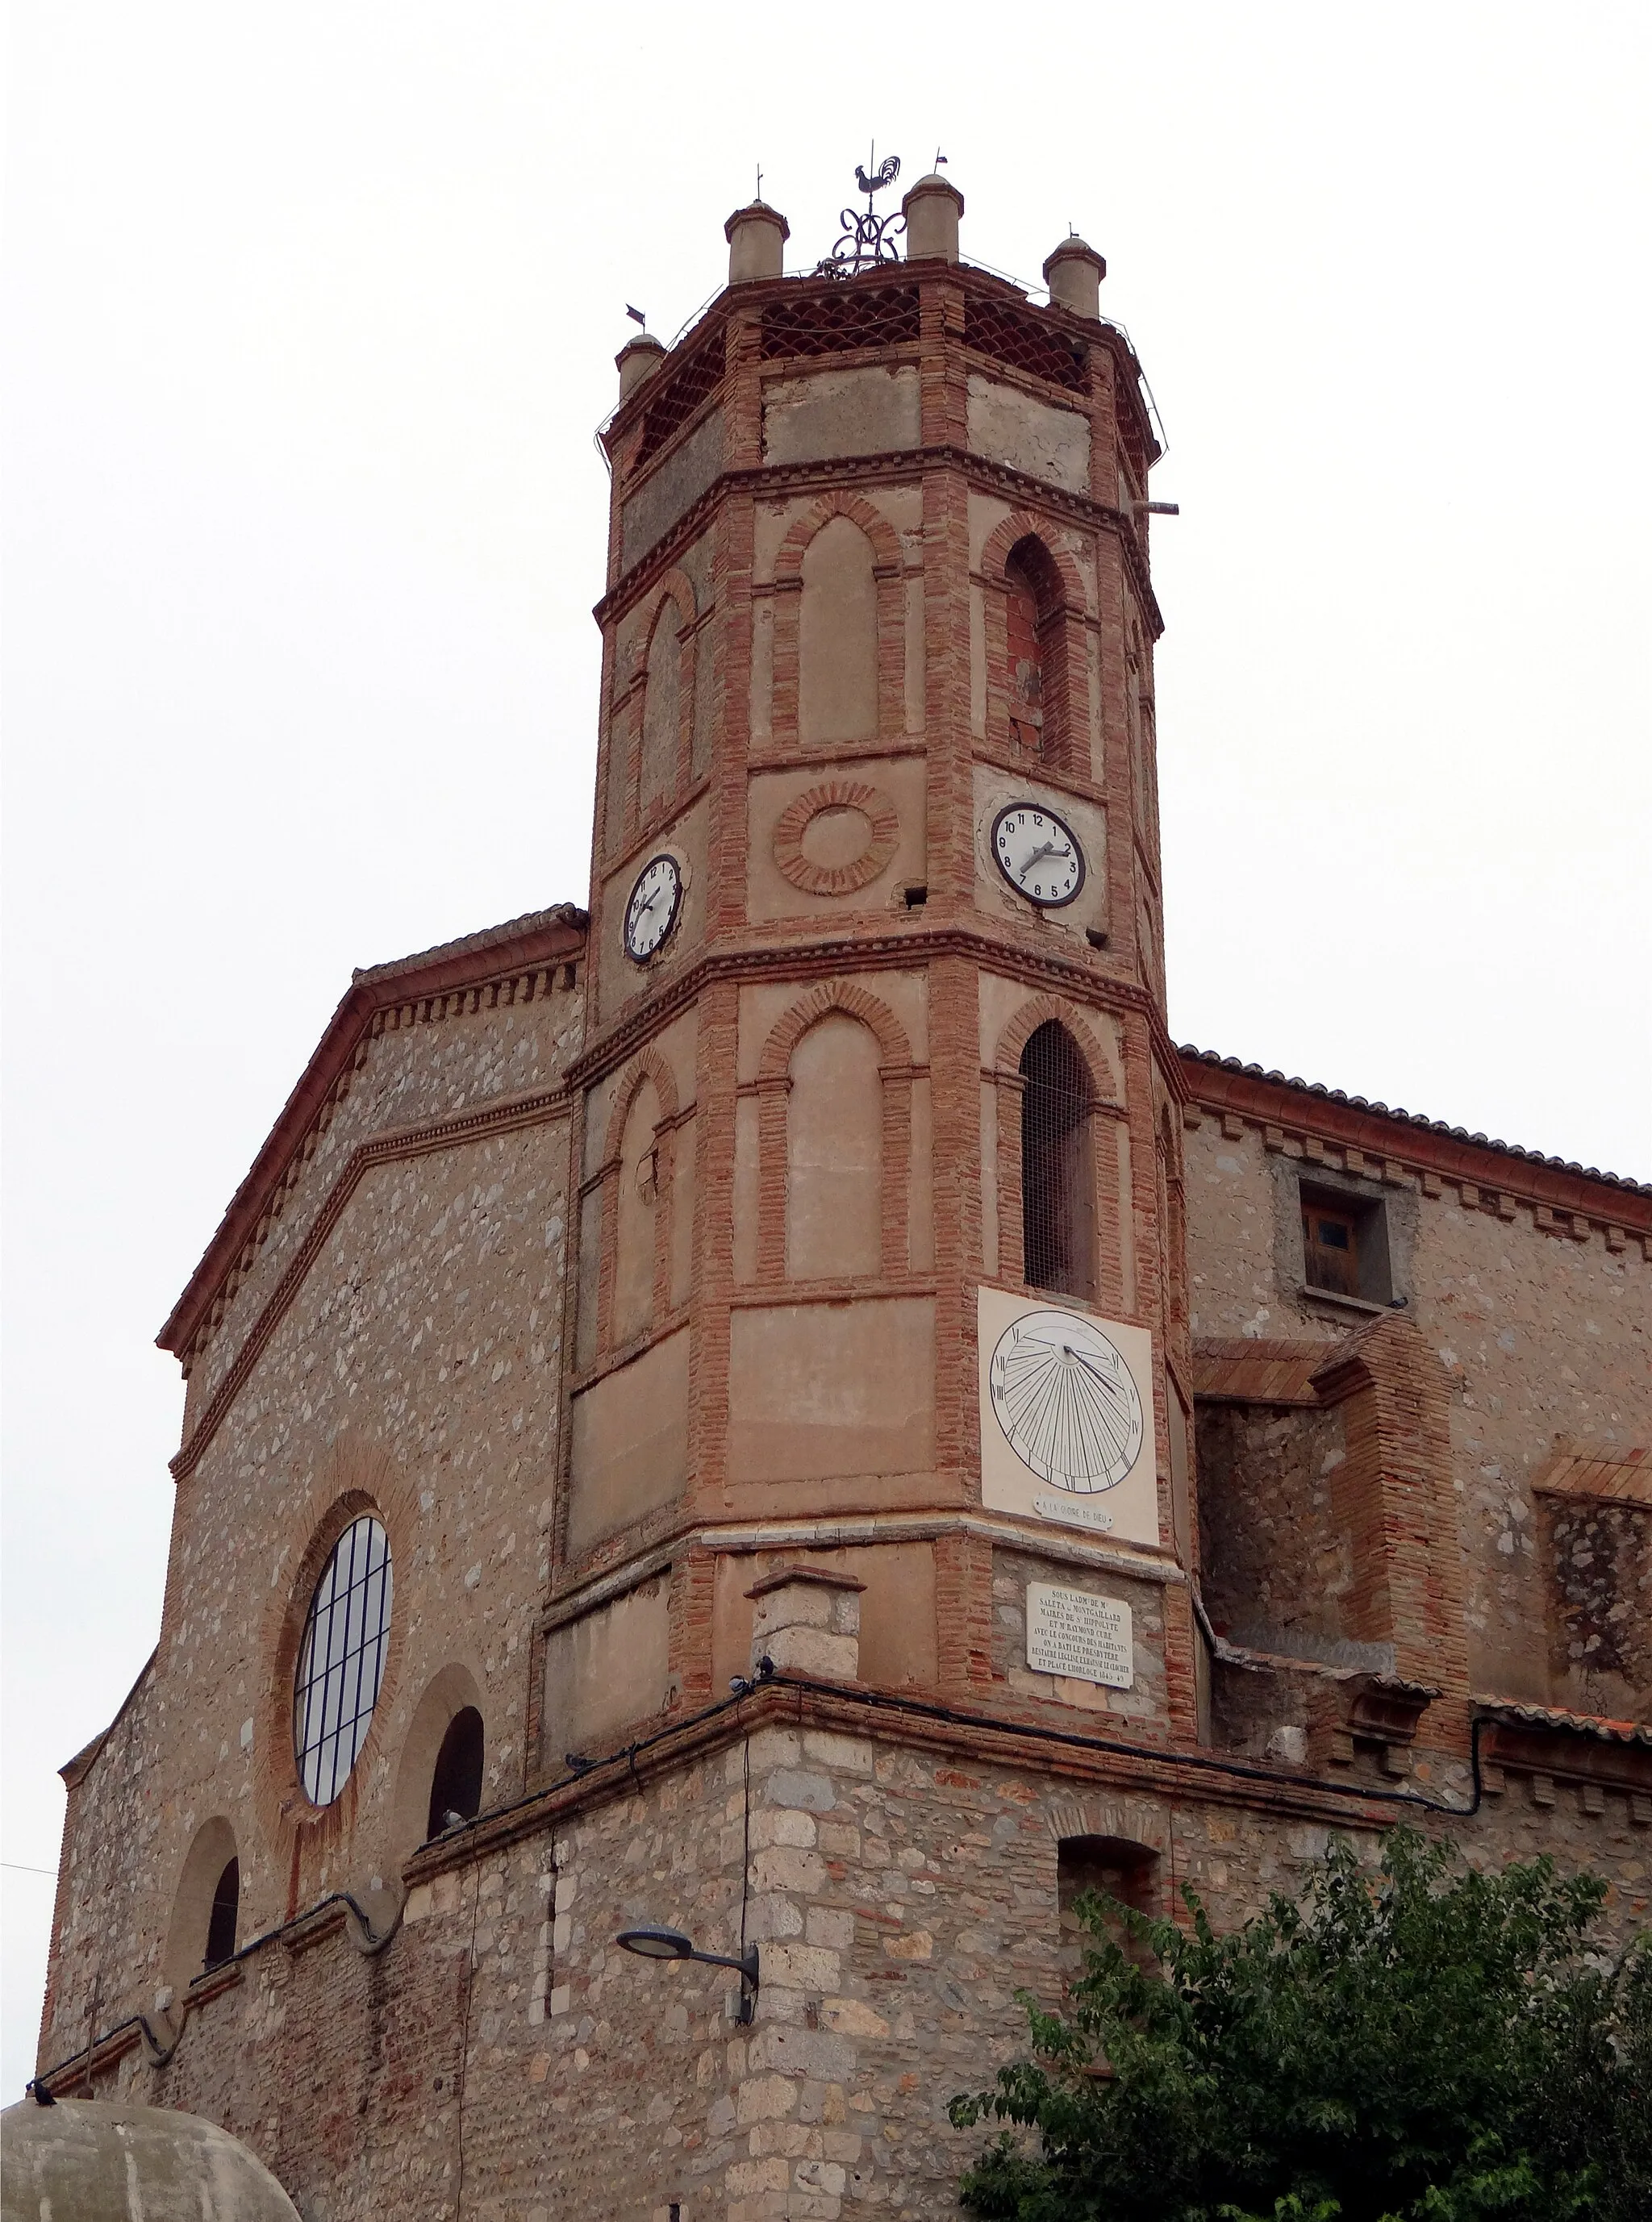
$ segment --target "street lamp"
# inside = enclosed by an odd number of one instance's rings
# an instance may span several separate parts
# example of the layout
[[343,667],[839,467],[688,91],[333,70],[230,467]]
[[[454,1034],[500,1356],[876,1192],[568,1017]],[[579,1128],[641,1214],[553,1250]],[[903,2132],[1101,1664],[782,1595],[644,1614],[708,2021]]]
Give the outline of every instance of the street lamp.
[[733,1968],[742,1975],[742,1989],[735,2020],[744,2024],[752,2021],[759,1981],[759,1949],[754,1943],[739,1957],[703,1952],[696,1949],[691,1938],[680,1931],[662,1926],[644,1926],[620,1932],[614,1941],[623,1949],[639,1956],[657,1961],[693,1961],[704,1964]]

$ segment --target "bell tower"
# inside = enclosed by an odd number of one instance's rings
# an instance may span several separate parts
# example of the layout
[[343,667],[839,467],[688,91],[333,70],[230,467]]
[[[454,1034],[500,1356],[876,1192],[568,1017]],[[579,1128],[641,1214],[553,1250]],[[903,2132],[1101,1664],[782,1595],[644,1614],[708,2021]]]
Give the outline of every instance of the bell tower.
[[822,1673],[958,1702],[1121,1711],[1150,1739],[1197,1736],[1178,1067],[1165,1023],[1151,657],[1159,624],[1149,574],[1147,474],[1160,449],[1130,340],[1099,311],[1103,258],[1072,236],[1045,262],[1048,304],[959,257],[963,194],[936,173],[879,216],[880,172],[833,258],[807,275],[784,273],[785,218],[759,200],[728,219],[729,285],[671,350],[644,333],[620,354],[620,401],[602,436],[612,472],[585,1041],[575,1070],[577,1218],[565,1325],[567,1408],[540,1731],[547,1766],[656,1701],[663,1710],[719,1696],[775,1626],[774,1577],[791,1571],[857,1602],[857,1638]]

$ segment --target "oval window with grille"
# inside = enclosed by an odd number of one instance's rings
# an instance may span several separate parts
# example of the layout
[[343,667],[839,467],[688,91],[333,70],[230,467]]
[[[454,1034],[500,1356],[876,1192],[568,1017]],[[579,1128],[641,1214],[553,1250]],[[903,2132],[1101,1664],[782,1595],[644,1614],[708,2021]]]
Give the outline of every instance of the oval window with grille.
[[294,1748],[303,1789],[314,1805],[330,1805],[342,1789],[365,1742],[383,1677],[393,1603],[393,1573],[386,1530],[376,1516],[363,1514],[345,1528],[325,1565],[311,1598],[298,1655],[294,1692]]

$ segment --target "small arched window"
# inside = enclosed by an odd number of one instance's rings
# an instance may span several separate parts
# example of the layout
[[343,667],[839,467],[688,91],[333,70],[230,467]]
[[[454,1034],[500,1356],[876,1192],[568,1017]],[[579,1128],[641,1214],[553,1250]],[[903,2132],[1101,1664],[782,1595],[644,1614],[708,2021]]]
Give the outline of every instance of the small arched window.
[[466,1706],[455,1715],[443,1737],[432,1776],[426,1835],[431,1840],[458,1822],[474,1819],[481,1810],[484,1754],[484,1728],[481,1712],[474,1706]]
[[1092,1137],[1092,1092],[1088,1068],[1075,1039],[1059,1022],[1052,1019],[1033,1031],[1021,1056],[1021,1171],[1024,1280],[1033,1286],[1087,1299],[1096,1295],[1095,1171]]
[[1063,760],[1065,738],[1066,684],[1062,648],[1060,579],[1047,549],[1029,536],[1017,543],[1006,563],[1007,617],[1007,671],[1009,700],[1009,744],[1013,752],[1054,763]]
[[221,1870],[217,1882],[209,1917],[202,1971],[206,1972],[232,1958],[236,1951],[239,1904],[239,1859],[233,1856]]

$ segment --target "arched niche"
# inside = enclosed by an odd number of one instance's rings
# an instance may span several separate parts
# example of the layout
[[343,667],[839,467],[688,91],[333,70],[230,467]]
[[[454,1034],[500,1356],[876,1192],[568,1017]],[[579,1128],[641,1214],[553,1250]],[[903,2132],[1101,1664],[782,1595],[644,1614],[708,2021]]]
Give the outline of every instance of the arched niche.
[[829,518],[810,542],[801,562],[802,593],[799,624],[799,738],[804,746],[856,742],[877,736],[877,599],[872,544],[856,522],[842,514]]
[[787,1113],[787,1276],[799,1279],[876,1275],[882,1263],[883,1109],[879,1045],[869,1027],[846,1012],[832,1009],[805,1032],[791,1054]]
[[394,1850],[404,1860],[427,1838],[437,1762],[454,1721],[467,1710],[474,1711],[485,1724],[487,1712],[475,1676],[463,1664],[450,1661],[427,1682],[414,1711],[398,1762],[392,1809]]
[[669,594],[662,599],[651,631],[646,656],[641,719],[640,814],[645,821],[675,792],[684,778],[683,741],[687,719],[692,716],[692,646],[680,638],[686,621],[675,599]]
[[1003,519],[988,537],[983,551],[981,576],[986,590],[986,678],[989,735],[996,745],[1017,761],[1030,758],[1088,778],[1091,774],[1086,596],[1083,579],[1071,553],[1036,515],[1022,511]]
[[[1148,1918],[1157,1918],[1164,1911],[1159,1854],[1153,1846],[1119,1836],[1088,1835],[1061,1837],[1058,1842],[1057,1880],[1060,1959],[1069,1977],[1082,1972],[1084,1951],[1091,1934],[1077,1912],[1078,1902],[1088,1892],[1111,1899]],[[1146,1962],[1152,1953],[1130,1936],[1115,1917],[1109,1930],[1130,1956]]]
[[[238,1849],[233,1828],[226,1817],[215,1816],[199,1827],[187,1851],[174,1899],[163,1961],[165,1979],[179,2001],[191,1983],[208,1970],[210,1941],[218,1960],[232,1956],[239,1923],[240,1877]],[[214,1906],[230,1867],[236,1867],[236,1915],[229,1951],[223,1951],[223,1922],[221,1915],[214,1933]]]
[[656,1216],[661,1208],[657,1139],[663,1114],[659,1093],[652,1076],[644,1076],[633,1095],[621,1129],[616,1212],[615,1253],[611,1332],[612,1344],[621,1347],[647,1332],[654,1319],[656,1252]]

